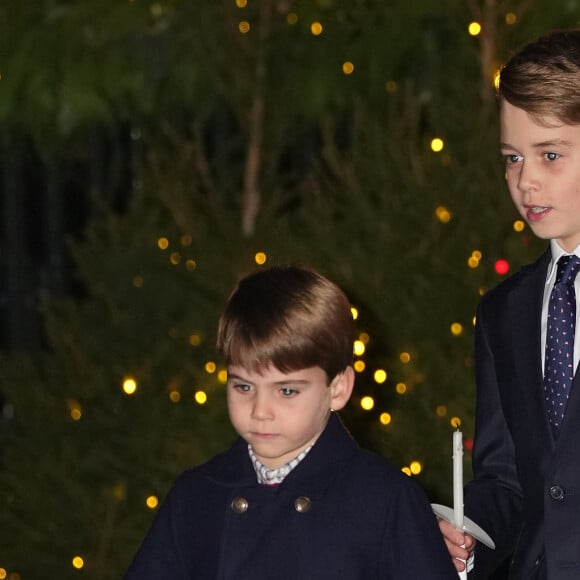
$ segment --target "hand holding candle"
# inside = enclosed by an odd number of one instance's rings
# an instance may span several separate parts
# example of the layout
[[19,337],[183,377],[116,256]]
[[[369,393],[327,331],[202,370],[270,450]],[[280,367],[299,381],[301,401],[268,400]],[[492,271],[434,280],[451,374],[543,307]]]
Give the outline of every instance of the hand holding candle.
[[[447,506],[436,504],[431,504],[434,512],[440,518],[453,525],[462,532],[468,534],[481,543],[491,549],[495,549],[495,544],[491,537],[478,525],[468,517],[464,517],[463,480],[463,446],[462,433],[458,428],[453,434],[453,509]],[[467,571],[458,572],[459,580],[467,580]]]

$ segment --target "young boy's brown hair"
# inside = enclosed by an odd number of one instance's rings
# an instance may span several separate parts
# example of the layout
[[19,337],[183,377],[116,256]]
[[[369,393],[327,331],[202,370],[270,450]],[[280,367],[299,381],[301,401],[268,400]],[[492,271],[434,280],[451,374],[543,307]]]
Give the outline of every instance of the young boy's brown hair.
[[312,367],[320,367],[325,371],[329,381],[352,364],[353,356],[354,323],[349,300],[339,287],[318,273],[308,268],[289,266],[275,266],[257,272],[241,280],[230,297],[226,308],[219,321],[217,345],[227,365],[241,366],[254,370],[262,370],[271,364],[282,372]]
[[580,29],[555,31],[526,46],[509,60],[500,72],[499,87],[499,97],[513,105],[526,111],[537,121],[549,116],[556,118],[564,124],[580,124]]

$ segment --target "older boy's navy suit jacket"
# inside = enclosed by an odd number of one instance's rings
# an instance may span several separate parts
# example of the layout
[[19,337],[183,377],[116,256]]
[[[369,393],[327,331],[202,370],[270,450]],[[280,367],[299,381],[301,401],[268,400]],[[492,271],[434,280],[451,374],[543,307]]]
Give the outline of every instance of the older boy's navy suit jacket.
[[426,498],[417,484],[378,455],[360,449],[333,413],[326,429],[303,461],[276,487],[259,486],[248,455],[247,444],[240,439],[227,451],[204,465],[185,472],[175,482],[126,575],[126,580],[456,580],[457,576]]
[[542,370],[541,323],[542,302],[550,256],[549,250],[533,264],[524,268],[484,296],[478,309],[475,344],[476,354],[477,398],[475,443],[473,453],[474,481],[467,484],[465,495],[465,513],[483,527],[493,538],[497,546],[495,553],[478,544],[475,559],[475,578],[487,578],[494,567],[514,550],[509,578],[515,580],[579,580],[580,573],[580,379],[576,376],[557,444],[552,435],[545,408]]

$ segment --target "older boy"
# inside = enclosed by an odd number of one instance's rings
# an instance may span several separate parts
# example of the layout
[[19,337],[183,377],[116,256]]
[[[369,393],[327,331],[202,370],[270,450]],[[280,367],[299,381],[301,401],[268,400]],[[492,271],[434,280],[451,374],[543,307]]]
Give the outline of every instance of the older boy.
[[[511,553],[510,580],[579,580],[580,572],[580,386],[575,372],[580,352],[576,302],[580,294],[579,279],[574,277],[580,266],[580,76],[580,30],[557,31],[535,41],[513,56],[501,71],[499,91],[501,151],[505,161],[508,187],[515,206],[537,236],[551,241],[546,254],[484,296],[478,309],[476,333],[477,399],[475,441],[473,458],[474,480],[465,487],[465,512],[491,535],[497,547],[494,553],[479,544],[475,545],[474,578],[486,578]],[[452,557],[465,559],[473,550],[474,539],[460,533],[445,522],[439,522]]]
[[201,466],[181,474],[170,491],[125,578],[129,580],[456,580],[456,575],[426,498],[417,485],[380,456],[359,449],[334,413],[346,405],[353,389],[352,348],[354,330],[349,301],[337,286],[313,271],[292,266],[264,269],[242,280],[231,296],[218,326],[218,346],[228,366],[227,401],[231,420],[240,436],[230,449]]

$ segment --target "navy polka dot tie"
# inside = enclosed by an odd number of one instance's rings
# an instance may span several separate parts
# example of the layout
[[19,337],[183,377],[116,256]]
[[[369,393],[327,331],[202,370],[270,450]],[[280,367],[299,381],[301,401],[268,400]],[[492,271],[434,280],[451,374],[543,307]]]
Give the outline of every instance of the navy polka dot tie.
[[557,438],[565,412],[574,374],[574,340],[576,316],[576,302],[574,286],[574,280],[577,273],[580,269],[580,258],[573,256],[563,256],[559,259],[556,280],[550,298],[548,309],[544,379],[546,407],[549,421],[555,437]]

